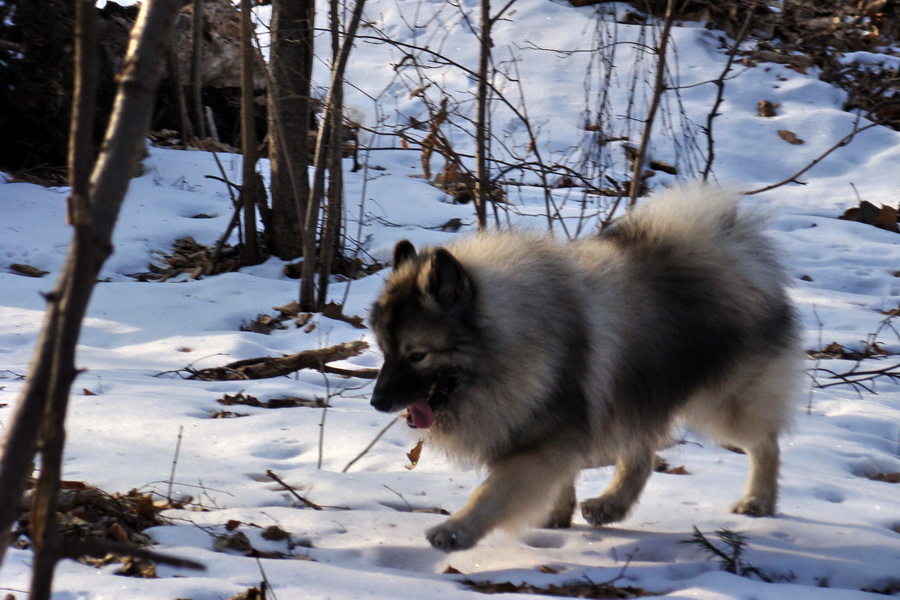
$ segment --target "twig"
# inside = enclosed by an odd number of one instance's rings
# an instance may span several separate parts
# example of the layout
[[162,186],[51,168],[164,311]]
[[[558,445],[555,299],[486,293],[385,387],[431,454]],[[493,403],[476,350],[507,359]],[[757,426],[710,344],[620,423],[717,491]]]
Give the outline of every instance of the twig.
[[326,390],[326,399],[323,405],[321,418],[319,426],[318,452],[317,469],[321,470],[322,468],[324,452],[324,440],[325,424],[331,396],[330,381],[326,374],[323,374]]
[[719,77],[711,82],[717,86],[716,98],[707,117],[707,123],[704,129],[707,139],[707,157],[705,166],[701,173],[702,180],[707,181],[715,158],[713,129],[714,119],[719,115],[718,111],[723,101],[726,78],[732,67],[733,62],[739,47],[747,36],[752,15],[756,6],[755,1],[748,9],[747,15],[731,49],[728,54],[726,63]]
[[[811,415],[812,413],[813,396],[814,388],[818,386],[818,381],[814,374],[819,367],[822,358],[817,356],[814,368],[809,370],[812,381],[809,392],[807,402],[807,415]],[[823,329],[824,325],[818,313],[816,305],[813,305],[813,313],[816,318],[818,329],[818,348],[823,348]]]
[[368,343],[361,340],[323,348],[310,350],[283,357],[260,357],[236,361],[220,367],[203,369],[198,371],[187,370],[191,373],[190,379],[211,381],[272,378],[289,374],[301,369],[316,369],[321,370],[324,363],[336,360],[342,360],[359,354],[368,348]]
[[320,302],[316,303],[316,294],[315,277],[318,264],[316,248],[316,226],[318,221],[319,203],[324,196],[326,154],[329,129],[329,121],[333,119],[338,123],[340,115],[334,116],[336,101],[342,94],[341,88],[346,66],[362,16],[365,0],[356,0],[340,51],[334,59],[330,76],[330,84],[322,109],[324,119],[316,139],[313,163],[314,167],[312,180],[310,187],[305,222],[300,225],[307,233],[304,239],[302,271],[299,299],[302,307],[306,310],[318,310],[325,290],[320,290]]
[[170,503],[172,502],[172,495],[174,479],[183,435],[183,426],[180,426],[176,446],[175,453],[173,458],[168,487],[167,498]]
[[366,454],[371,450],[371,449],[391,427],[399,421],[400,417],[398,416],[390,421],[377,435],[363,451],[354,458],[343,468],[342,473],[346,473],[350,468],[352,466]]
[[[223,234],[217,241],[214,251],[210,267],[210,273],[214,270],[220,259],[224,245],[232,232],[239,225],[242,205],[235,196],[233,189],[237,189],[243,195],[245,188],[250,188],[250,182],[246,182],[242,181],[242,187],[231,182],[228,178],[225,170],[215,151],[211,152],[222,175],[221,179],[225,184],[233,206],[234,212],[230,221]],[[214,176],[206,176],[215,179],[220,179]],[[240,229],[238,234],[241,235]]]
[[256,559],[258,568],[262,577],[262,580],[260,586],[260,600],[267,600],[267,593],[271,591],[271,596],[272,600],[277,600],[277,596],[275,594],[264,570],[262,562],[259,556],[257,554]]
[[659,45],[656,51],[658,55],[658,62],[654,85],[654,92],[649,109],[641,139],[640,146],[633,162],[632,182],[629,197],[629,209],[636,204],[642,175],[643,165],[645,160],[654,121],[662,96],[665,90],[666,56],[671,28],[674,21],[674,12],[673,8],[674,0],[668,0],[663,28],[661,32]]
[[820,155],[800,170],[787,178],[777,183],[746,192],[742,195],[752,195],[772,190],[792,182],[803,184],[795,180],[812,168],[837,149],[847,144],[857,135],[880,124],[881,123],[873,122],[861,128],[856,128],[845,136],[835,144]]
[[314,503],[298,494],[295,489],[290,486],[281,479],[271,470],[267,470],[266,473],[269,477],[284,487],[283,488],[290,493],[297,499],[308,507],[317,510],[323,510],[323,507]]
[[177,567],[205,571],[207,567],[202,563],[193,560],[164,554],[120,542],[90,538],[75,539],[71,538],[63,538],[61,545],[61,555],[67,558],[76,559],[84,555],[97,556],[102,556],[108,553],[124,556],[147,559],[159,563]]
[[413,508],[411,504],[407,501],[403,495],[395,490],[394,490],[385,484],[383,487],[389,491],[397,495],[406,506],[408,512],[413,512]]
[[858,362],[855,366],[848,371],[843,373],[838,373],[832,370],[817,366],[809,370],[812,372],[822,372],[829,375],[828,379],[835,380],[829,383],[821,383],[814,379],[814,385],[820,389],[846,384],[856,389],[860,388],[869,393],[875,394],[874,390],[863,383],[873,381],[880,377],[887,377],[893,380],[900,380],[900,363],[892,364],[880,369],[858,370],[861,362]]
[[593,582],[586,574],[584,577],[591,585],[612,586],[624,577],[626,571],[639,551],[641,549],[637,548],[626,555],[624,559],[624,563],[617,574],[610,579],[603,582],[597,583]]
[[373,379],[377,378],[379,371],[378,369],[369,368],[355,369],[346,369],[327,365],[323,365],[320,370],[324,373],[339,375],[345,377],[352,377],[362,379]]

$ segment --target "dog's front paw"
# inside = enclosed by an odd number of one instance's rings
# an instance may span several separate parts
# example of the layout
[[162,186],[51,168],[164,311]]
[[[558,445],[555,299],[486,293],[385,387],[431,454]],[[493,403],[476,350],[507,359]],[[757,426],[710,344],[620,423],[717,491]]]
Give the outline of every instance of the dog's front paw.
[[626,516],[630,507],[612,498],[602,496],[600,497],[587,500],[581,503],[582,516],[593,526],[602,526],[611,523],[623,520]]
[[547,529],[562,529],[571,527],[572,519],[572,513],[559,513],[553,512],[543,523],[540,527]]
[[465,550],[473,547],[482,536],[471,530],[462,522],[449,519],[441,524],[432,528],[425,533],[428,540],[434,548],[447,552]]
[[740,514],[752,517],[756,517],[771,516],[775,514],[775,503],[774,499],[767,499],[756,496],[746,496],[732,506],[732,512],[736,514]]

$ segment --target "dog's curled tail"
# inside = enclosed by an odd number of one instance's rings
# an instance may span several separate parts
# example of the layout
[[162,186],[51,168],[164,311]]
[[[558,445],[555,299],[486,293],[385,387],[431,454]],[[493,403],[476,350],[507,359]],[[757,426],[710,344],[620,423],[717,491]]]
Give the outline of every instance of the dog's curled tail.
[[678,238],[682,240],[706,240],[713,243],[722,237],[739,238],[755,237],[766,227],[768,220],[763,212],[738,206],[741,195],[736,189],[697,182],[677,186],[655,194],[645,203],[636,207],[626,219],[632,227],[640,231],[642,236],[667,239]]

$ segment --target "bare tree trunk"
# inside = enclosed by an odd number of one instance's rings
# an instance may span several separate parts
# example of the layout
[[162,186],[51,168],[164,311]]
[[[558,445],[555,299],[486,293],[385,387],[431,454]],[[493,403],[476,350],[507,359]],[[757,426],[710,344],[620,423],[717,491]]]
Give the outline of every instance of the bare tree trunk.
[[[333,107],[328,114],[328,165],[329,179],[328,183],[325,214],[323,219],[320,246],[320,258],[318,266],[318,307],[326,305],[328,284],[338,247],[343,207],[343,175],[342,164],[344,140],[343,115],[343,78],[341,74],[334,83]],[[331,12],[332,60],[337,62],[340,52],[340,25],[339,10],[340,4],[338,0],[331,0]]]
[[284,260],[296,258],[302,254],[302,223],[305,217],[309,191],[308,168],[311,150],[309,140],[310,125],[313,119],[311,101],[311,76],[313,60],[315,4],[314,0],[272,0],[269,94],[269,153],[271,169],[271,212],[267,226],[267,239],[271,253]]
[[79,225],[75,218],[90,215],[88,202],[90,197],[89,179],[94,164],[95,142],[93,133],[99,70],[97,42],[98,32],[98,20],[94,0],[77,0],[75,22],[75,76],[68,156],[68,167],[71,189],[68,205],[68,223],[75,225]]
[[[343,93],[340,87],[336,90],[335,105],[329,116],[329,137],[328,166],[329,178],[327,190],[326,207],[322,225],[318,281],[318,306],[320,310],[327,302],[327,292],[329,280],[339,248],[343,209],[343,156],[344,138],[343,115]],[[343,79],[337,84],[342,87]]]
[[189,146],[189,141],[193,135],[193,129],[188,112],[182,75],[177,53],[174,47],[170,47],[167,53],[167,65],[172,82],[172,86],[174,90],[176,108],[179,115],[181,144],[185,147]]
[[253,26],[250,0],[241,0],[241,110],[242,152],[243,156],[241,196],[244,220],[244,238],[243,259],[246,264],[257,264],[261,262],[256,223],[256,205],[258,201],[258,188],[256,184],[257,140],[255,125],[253,69],[253,48],[251,41]]
[[193,0],[192,9],[192,35],[190,79],[193,128],[194,133],[201,139],[206,137],[206,128],[204,124],[203,106],[201,90],[202,84],[202,74],[203,48],[202,44],[203,24],[203,17],[202,0]]
[[[132,40],[119,77],[119,90],[100,155],[89,182],[81,170],[91,168],[79,155],[73,158],[71,214],[74,227],[74,237],[58,282],[48,297],[47,314],[24,388],[5,440],[0,465],[0,563],[9,544],[10,533],[40,440],[42,472],[35,496],[32,517],[37,525],[32,600],[49,598],[53,568],[58,557],[55,527],[55,507],[65,430],[63,426],[71,384],[76,376],[75,351],[81,326],[99,271],[112,250],[111,237],[121,204],[129,184],[129,178],[140,158],[148,128],[165,48],[160,41],[169,39],[172,24],[181,4],[181,0],[146,0],[132,32]],[[84,104],[78,99],[75,119],[79,139],[72,142],[80,148],[83,143]],[[94,3],[83,0],[78,5],[86,23]],[[79,78],[90,75],[81,52]],[[79,26],[78,44],[86,42],[85,33],[91,26]]]
[[[330,85],[323,112],[324,116],[322,125],[319,130],[316,142],[314,177],[312,182],[304,227],[305,231],[304,246],[304,259],[301,271],[301,282],[299,300],[302,311],[318,311],[321,307],[316,304],[316,276],[317,270],[316,237],[315,233],[318,227],[318,208],[324,194],[324,174],[326,163],[326,152],[332,114],[335,110],[335,94],[340,94],[339,88],[360,22],[365,4],[365,0],[357,0],[337,57],[333,62]],[[324,295],[325,289],[319,289],[320,297]],[[341,119],[341,114],[336,114],[334,118]],[[327,276],[323,285],[327,286]]]
[[491,50],[491,34],[492,22],[490,16],[491,0],[481,0],[480,7],[480,24],[481,30],[479,59],[476,116],[475,139],[476,146],[475,150],[476,170],[474,197],[478,229],[485,229],[487,222],[486,206],[488,201],[490,184],[487,165],[488,107],[488,89],[489,65]]
[[[75,8],[75,72],[68,161],[71,190],[67,208],[68,221],[78,229],[90,227],[90,175],[94,162],[93,117],[96,105],[98,72],[97,32],[99,27],[94,0],[77,0]],[[59,552],[59,540],[56,528],[56,511],[65,434],[64,424],[68,399],[67,393],[42,393],[34,397],[34,413],[41,418],[40,428],[31,437],[29,467],[37,447],[32,441],[39,440],[41,456],[41,470],[32,502],[32,537],[34,556],[31,598],[50,598],[52,577]],[[64,386],[66,391],[75,377],[74,344],[51,359],[49,392]],[[5,528],[0,535],[0,563],[7,545]],[[30,469],[20,473],[20,481],[12,484],[13,490],[25,483],[30,473]],[[21,487],[9,506],[18,507],[22,492]],[[64,368],[61,363],[70,362],[71,368]]]

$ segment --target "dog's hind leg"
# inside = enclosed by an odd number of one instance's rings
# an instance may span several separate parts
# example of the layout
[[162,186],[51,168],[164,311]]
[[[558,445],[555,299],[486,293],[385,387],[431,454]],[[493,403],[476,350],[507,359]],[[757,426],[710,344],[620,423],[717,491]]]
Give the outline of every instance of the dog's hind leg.
[[549,516],[541,527],[548,528],[570,528],[573,514],[577,502],[574,482],[563,485],[551,512]]
[[581,502],[582,514],[589,523],[595,526],[600,526],[623,520],[636,502],[652,472],[654,461],[654,451],[648,448],[640,452],[618,457],[613,480],[601,496]]
[[749,460],[749,473],[743,496],[731,509],[735,513],[757,517],[774,515],[776,507],[780,458],[778,436],[790,420],[791,402],[802,370],[798,366],[794,353],[788,350],[766,361],[761,365],[748,365],[731,381],[730,390],[714,396],[698,397],[696,402],[689,406],[686,414],[691,429],[707,434],[720,444],[736,446],[745,452]]
[[774,515],[775,510],[778,486],[779,456],[779,448],[776,434],[768,434],[754,445],[744,449],[749,459],[750,465],[749,475],[743,497],[732,507],[732,512],[755,517]]

